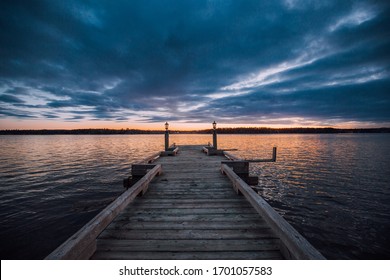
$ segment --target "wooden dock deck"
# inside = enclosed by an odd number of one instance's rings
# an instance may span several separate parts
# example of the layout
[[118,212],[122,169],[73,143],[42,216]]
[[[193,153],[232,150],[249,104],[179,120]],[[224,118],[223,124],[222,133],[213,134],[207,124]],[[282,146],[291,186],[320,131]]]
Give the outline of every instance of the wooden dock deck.
[[[323,259],[321,255],[281,217],[275,213],[260,215],[271,206],[252,197],[251,189],[226,165],[220,163],[227,159],[222,155],[208,156],[202,152],[202,146],[180,146],[180,152],[175,156],[158,157],[150,167],[151,171],[132,187],[99,217],[92,221],[51,254],[48,259],[68,258],[115,259],[282,259],[286,258]],[[154,175],[163,171],[161,175],[156,177]],[[139,192],[145,194],[136,197]],[[239,196],[237,192],[245,194]]]
[[175,157],[162,157],[155,162],[162,165],[163,173],[151,183],[145,195],[136,199],[102,232],[98,239],[96,252],[91,258],[98,259],[257,259],[278,259],[282,258],[279,248],[279,240],[265,222],[256,212],[243,196],[238,196],[234,191],[228,178],[220,173],[222,156],[215,156],[209,157],[201,152],[202,146],[181,146],[179,154]]

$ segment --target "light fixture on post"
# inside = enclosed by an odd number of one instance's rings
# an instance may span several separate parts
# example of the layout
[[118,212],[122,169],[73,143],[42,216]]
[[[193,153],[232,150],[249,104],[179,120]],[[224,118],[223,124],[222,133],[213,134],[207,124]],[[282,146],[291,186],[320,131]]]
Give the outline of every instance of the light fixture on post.
[[212,123],[213,127],[213,146],[216,151],[217,149],[217,139],[216,128],[217,124],[215,121]]
[[165,151],[168,151],[169,145],[169,132],[168,127],[169,129],[169,124],[167,121],[165,124]]

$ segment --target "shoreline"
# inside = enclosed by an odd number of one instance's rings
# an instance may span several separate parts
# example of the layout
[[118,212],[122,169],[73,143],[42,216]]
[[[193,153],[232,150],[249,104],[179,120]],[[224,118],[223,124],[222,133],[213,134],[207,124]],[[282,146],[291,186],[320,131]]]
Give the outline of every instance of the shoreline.
[[[302,127],[292,128],[254,128],[241,127],[237,128],[218,128],[218,134],[329,134],[352,133],[390,133],[390,128],[365,128],[343,129],[334,128],[330,127],[326,128],[306,128]],[[110,129],[105,128],[101,129],[74,129],[70,130],[60,129],[22,130],[17,129],[11,130],[0,130],[0,135],[120,135],[153,134],[164,134],[165,130],[152,130],[122,129]],[[207,129],[205,130],[190,130],[186,131],[176,130],[170,130],[170,134],[211,134],[213,129]]]

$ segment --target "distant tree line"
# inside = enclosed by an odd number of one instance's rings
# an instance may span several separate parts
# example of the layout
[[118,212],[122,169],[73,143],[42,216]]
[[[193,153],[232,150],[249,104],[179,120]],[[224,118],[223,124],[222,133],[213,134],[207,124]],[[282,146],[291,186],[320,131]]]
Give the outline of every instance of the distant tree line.
[[[354,129],[339,129],[330,127],[322,128],[309,128],[305,127],[283,128],[275,128],[259,127],[255,128],[251,127],[241,127],[237,128],[219,128],[218,131],[219,134],[321,134],[328,133],[326,134],[335,133],[390,133],[390,128],[376,128]],[[211,133],[212,131],[210,128],[209,130],[199,131],[199,133],[203,132],[207,133]]]
[[116,134],[120,135],[121,134],[162,134],[163,131],[144,130],[130,129],[110,129],[105,128],[101,129],[74,129],[70,130],[60,129],[48,130],[50,129],[34,130],[18,130],[20,129],[12,130],[0,130],[0,135],[8,135],[6,134],[13,135],[99,135]]
[[[244,127],[243,127],[237,128],[218,128],[217,130],[218,134],[319,134],[342,133],[390,133],[390,128],[373,128],[351,129],[339,129],[330,127],[324,128],[307,128],[303,127],[289,128]],[[0,130],[0,135],[103,135],[114,134],[118,135],[135,134],[163,134],[165,130],[153,130],[123,129],[80,129],[66,130],[60,129],[50,130],[46,129],[38,130]],[[184,131],[170,130],[170,134],[211,134],[213,129],[207,129],[205,130],[198,130]]]

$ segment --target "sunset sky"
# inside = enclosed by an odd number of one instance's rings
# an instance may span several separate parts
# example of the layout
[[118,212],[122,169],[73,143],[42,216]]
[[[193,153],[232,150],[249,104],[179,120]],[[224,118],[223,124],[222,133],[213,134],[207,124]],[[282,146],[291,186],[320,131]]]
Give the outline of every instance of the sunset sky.
[[0,6],[0,129],[85,128],[134,128],[161,129],[167,120],[175,129],[209,128],[214,120],[223,126],[259,126],[280,127],[303,126],[366,127],[390,126],[390,1],[289,0],[255,1],[203,0],[134,1],[30,0],[1,0]]

